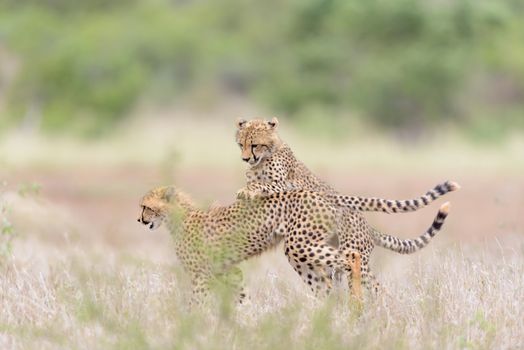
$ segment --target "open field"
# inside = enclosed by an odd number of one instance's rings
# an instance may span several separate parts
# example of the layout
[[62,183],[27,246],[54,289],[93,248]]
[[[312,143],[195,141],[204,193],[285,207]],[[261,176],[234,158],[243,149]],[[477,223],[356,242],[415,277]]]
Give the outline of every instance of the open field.
[[[296,152],[312,169],[345,193],[408,199],[449,178],[462,184],[461,191],[447,195],[452,211],[443,229],[430,246],[414,256],[401,256],[376,248],[372,263],[380,281],[385,285],[389,293],[367,303],[361,315],[350,306],[344,289],[326,301],[314,300],[288,265],[280,248],[244,264],[249,301],[233,309],[223,308],[218,313],[190,314],[185,310],[187,283],[172,252],[170,238],[164,228],[150,233],[136,223],[138,198],[148,189],[159,184],[176,183],[203,205],[213,202],[230,203],[243,183],[243,166],[232,138],[232,123],[217,123],[202,129],[198,121],[171,128],[136,125],[114,138],[90,144],[9,134],[0,144],[0,179],[6,182],[1,195],[14,230],[12,253],[0,259],[0,348],[34,349],[59,348],[98,349],[102,348],[257,349],[432,348],[524,348],[524,292],[524,142],[518,137],[504,145],[482,148],[457,144],[448,139],[442,143],[431,142],[425,147],[400,146],[383,141],[376,144],[360,139],[350,143],[317,143],[297,135],[283,133]],[[439,206],[435,204],[416,213],[394,215],[366,214],[373,226],[402,237],[412,237],[422,232],[430,223]]]

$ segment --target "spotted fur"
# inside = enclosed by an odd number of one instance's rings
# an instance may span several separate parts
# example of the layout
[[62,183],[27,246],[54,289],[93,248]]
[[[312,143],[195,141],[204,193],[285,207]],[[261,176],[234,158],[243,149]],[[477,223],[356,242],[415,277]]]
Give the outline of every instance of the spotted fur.
[[381,233],[370,226],[360,212],[367,211],[377,211],[389,213],[406,212],[414,211],[426,206],[444,194],[458,189],[460,185],[450,181],[440,184],[425,194],[415,199],[403,200],[394,200],[348,196],[339,196],[337,191],[316,176],[301,162],[297,160],[289,146],[282,142],[277,132],[278,121],[275,117],[270,121],[256,119],[248,121],[242,119],[237,121],[236,141],[241,150],[242,158],[250,166],[246,173],[247,186],[239,192],[237,197],[247,199],[257,198],[292,189],[302,189],[321,192],[327,197],[333,199],[337,206],[345,206],[341,211],[340,226],[337,237],[330,237],[334,244],[339,246],[340,251],[347,255],[348,251],[359,251],[362,259],[362,280],[369,287],[375,290],[379,287],[369,269],[368,263],[370,254],[375,245],[401,253],[412,253],[426,246],[430,240],[438,231],[447,213],[447,206],[442,207],[432,227],[419,237],[415,239],[402,239],[389,235]]
[[[356,277],[357,287],[351,286],[355,293],[360,283],[360,252],[348,251],[344,255],[335,247],[328,244],[325,238],[338,233],[340,225],[337,205],[344,205],[344,198],[333,197],[327,198],[319,193],[303,190],[281,192],[251,200],[238,200],[230,206],[218,207],[205,211],[195,207],[187,196],[170,186],[155,189],[147,193],[140,202],[141,212],[138,221],[151,229],[156,229],[166,222],[173,237],[176,253],[186,271],[190,274],[193,287],[193,303],[199,303],[207,298],[210,284],[220,276],[234,274],[238,277],[238,263],[263,252],[277,245],[280,241],[284,239],[284,249],[289,262],[305,282],[316,293],[322,295],[329,293],[331,286],[328,276],[331,272],[342,272],[348,274],[348,282]],[[355,267],[359,274],[353,277],[352,272]],[[439,230],[432,226],[435,233]],[[444,222],[445,214],[440,222]]]

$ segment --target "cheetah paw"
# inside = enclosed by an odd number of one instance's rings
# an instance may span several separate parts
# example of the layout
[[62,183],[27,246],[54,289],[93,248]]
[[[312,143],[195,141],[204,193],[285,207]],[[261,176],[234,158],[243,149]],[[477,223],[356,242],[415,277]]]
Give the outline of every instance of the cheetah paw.
[[251,200],[262,195],[262,193],[258,191],[253,191],[246,188],[243,188],[237,192],[237,199],[250,200]]

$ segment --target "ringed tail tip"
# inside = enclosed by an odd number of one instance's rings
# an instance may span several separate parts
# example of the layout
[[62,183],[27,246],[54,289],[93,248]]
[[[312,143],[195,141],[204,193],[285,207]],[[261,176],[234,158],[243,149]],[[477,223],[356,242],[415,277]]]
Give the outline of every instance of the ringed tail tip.
[[450,202],[445,202],[444,205],[443,203],[439,209],[439,211],[444,213],[447,214],[449,213],[450,207]]
[[449,184],[450,191],[453,191],[461,189],[461,187],[457,182],[453,181],[448,181],[448,186]]

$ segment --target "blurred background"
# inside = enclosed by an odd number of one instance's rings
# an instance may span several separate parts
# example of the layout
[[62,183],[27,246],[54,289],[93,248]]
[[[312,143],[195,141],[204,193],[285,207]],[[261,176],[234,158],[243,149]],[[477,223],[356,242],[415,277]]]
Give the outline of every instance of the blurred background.
[[[187,190],[200,203],[231,203],[244,183],[244,168],[234,138],[236,117],[279,117],[281,135],[312,170],[346,194],[410,199],[448,178],[462,183],[463,191],[448,196],[455,207],[438,244],[452,241],[481,242],[494,237],[521,235],[524,229],[524,3],[517,0],[483,1],[290,0],[248,1],[150,0],[78,1],[64,0],[0,0],[0,179],[4,181],[2,192],[3,237],[17,257],[31,259],[44,253],[44,260],[80,241],[85,249],[99,249],[172,261],[168,234],[147,235],[135,222],[138,198],[151,187],[172,182]],[[438,207],[400,216],[368,215],[373,225],[400,236],[411,237],[425,230]]]
[[448,127],[459,129],[464,136],[477,141],[499,141],[524,128],[523,107],[524,86],[523,3],[517,0],[485,1],[363,1],[351,0],[264,1],[228,0],[224,1],[126,0],[105,1],[37,0],[1,0],[0,5],[0,54],[2,127],[7,130],[23,128],[36,131],[94,137],[111,133],[129,122],[141,107],[179,109],[181,105],[200,110],[211,120],[218,105],[244,103],[268,115],[277,115],[297,125],[310,126],[331,136],[346,137],[357,127],[399,134],[403,137],[415,138]]

